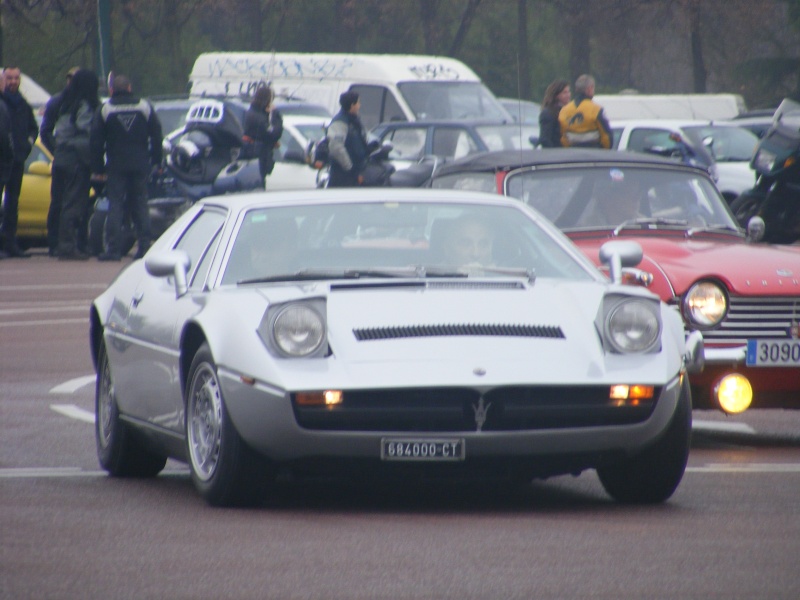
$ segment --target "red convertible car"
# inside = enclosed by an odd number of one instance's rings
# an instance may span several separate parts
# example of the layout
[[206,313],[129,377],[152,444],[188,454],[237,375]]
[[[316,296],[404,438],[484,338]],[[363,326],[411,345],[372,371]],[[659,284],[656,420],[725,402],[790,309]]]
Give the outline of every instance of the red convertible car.
[[644,285],[682,313],[687,330],[700,330],[705,340],[705,371],[691,378],[695,408],[718,408],[733,413],[752,407],[800,408],[800,247],[758,244],[758,221],[745,233],[739,226],[705,170],[642,154],[597,150],[555,149],[547,150],[490,152],[473,155],[442,166],[432,181],[432,187],[491,191],[517,198],[548,217],[599,266],[599,247],[610,239],[634,240],[642,246],[645,258],[636,270],[627,269],[628,280]]

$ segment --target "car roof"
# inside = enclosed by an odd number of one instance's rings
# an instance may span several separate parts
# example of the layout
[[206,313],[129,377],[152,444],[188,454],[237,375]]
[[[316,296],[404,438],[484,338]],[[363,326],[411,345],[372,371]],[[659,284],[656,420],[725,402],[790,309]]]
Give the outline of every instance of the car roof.
[[704,173],[703,169],[680,164],[673,160],[643,153],[598,149],[557,148],[559,149],[510,150],[483,152],[477,153],[443,164],[436,173],[436,177],[466,171],[481,171],[492,172],[530,166],[566,166],[574,164],[585,164],[647,166],[685,168]]

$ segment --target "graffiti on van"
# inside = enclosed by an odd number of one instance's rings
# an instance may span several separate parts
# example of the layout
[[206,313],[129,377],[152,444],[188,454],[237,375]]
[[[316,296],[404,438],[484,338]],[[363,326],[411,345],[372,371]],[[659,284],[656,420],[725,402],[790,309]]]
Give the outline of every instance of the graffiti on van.
[[325,59],[289,60],[280,60],[243,57],[235,59],[226,58],[214,60],[208,63],[209,77],[234,78],[247,78],[259,81],[267,81],[276,78],[338,78],[345,77],[347,72],[354,64],[352,60],[345,58],[338,60]]
[[458,80],[459,76],[456,70],[444,64],[429,63],[421,65],[408,67],[409,69],[418,79],[431,80]]
[[[278,79],[345,79],[356,76],[356,72],[362,68],[358,61],[346,56],[279,57],[259,55],[245,56],[240,55],[231,57],[222,56],[207,63],[208,77],[256,82]],[[452,81],[460,79],[457,69],[442,62],[424,62],[408,66],[408,70],[418,79],[430,81],[435,80],[445,80]],[[248,82],[238,93],[247,93],[253,90]]]

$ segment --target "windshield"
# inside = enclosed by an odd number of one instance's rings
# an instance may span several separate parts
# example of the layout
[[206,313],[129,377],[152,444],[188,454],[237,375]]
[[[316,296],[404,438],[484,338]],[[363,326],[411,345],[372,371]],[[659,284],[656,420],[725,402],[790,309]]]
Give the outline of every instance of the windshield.
[[521,277],[545,277],[586,280],[593,277],[583,257],[521,210],[515,208],[469,204],[393,203],[370,203],[309,205],[262,208],[247,211],[241,220],[222,280],[223,284],[269,281],[379,277],[496,277],[513,275]]
[[539,211],[561,228],[567,230],[581,229],[612,228],[625,224],[643,228],[674,227],[681,229],[694,228],[728,229],[739,233],[738,225],[711,180],[702,174],[689,171],[639,167],[581,167],[528,170],[513,173],[506,179],[506,194],[521,200]]
[[510,122],[511,117],[489,90],[481,82],[449,82],[436,81],[432,82],[407,82],[398,84],[398,88],[418,120],[478,118],[494,119]]
[[695,146],[706,148],[717,162],[749,162],[755,152],[759,139],[753,132],[740,127],[726,126],[705,125],[684,127],[686,134]]

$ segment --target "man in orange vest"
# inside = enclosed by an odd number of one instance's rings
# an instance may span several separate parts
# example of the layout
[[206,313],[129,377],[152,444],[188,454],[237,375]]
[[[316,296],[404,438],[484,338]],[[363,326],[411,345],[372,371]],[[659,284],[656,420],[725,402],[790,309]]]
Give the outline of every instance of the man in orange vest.
[[592,100],[595,90],[595,81],[592,76],[584,74],[578,77],[575,84],[575,98],[563,107],[559,114],[559,120],[561,131],[561,142],[563,147],[572,147],[611,148],[611,138],[610,127],[601,107]]

